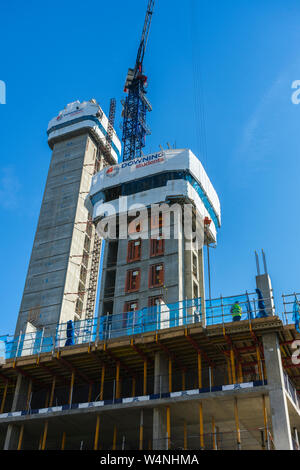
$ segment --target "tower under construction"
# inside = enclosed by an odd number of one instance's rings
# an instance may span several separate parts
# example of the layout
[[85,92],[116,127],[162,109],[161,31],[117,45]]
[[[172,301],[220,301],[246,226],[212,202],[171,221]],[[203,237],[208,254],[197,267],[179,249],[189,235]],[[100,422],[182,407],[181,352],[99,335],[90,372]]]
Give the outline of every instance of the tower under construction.
[[84,203],[85,198],[90,188],[92,176],[106,166],[117,163],[120,156],[121,148],[120,142],[108,119],[95,100],[81,103],[77,101],[70,104],[48,123],[48,142],[52,152],[52,156],[35,237],[16,329],[16,335],[31,333],[45,329],[44,334],[55,333],[56,324],[93,318],[95,307],[101,247],[101,241],[97,236],[90,217]]
[[[263,253],[265,272],[261,274],[258,257],[255,290],[213,299],[205,294],[203,249],[216,241],[221,219],[218,197],[199,160],[190,150],[168,150],[104,168],[93,176],[90,190],[84,201],[99,237],[105,241],[99,311],[88,323],[86,319],[56,323],[55,339],[47,329],[3,338],[5,360],[0,369],[0,446],[5,449],[49,449],[140,450],[255,449],[299,449],[300,403],[298,392],[300,379],[296,347],[300,337],[296,311],[299,306],[297,294],[284,297],[284,312],[275,309],[271,283]],[[152,211],[153,205],[159,209],[155,216]],[[185,232],[190,222],[193,231]],[[186,205],[188,217],[184,217]]]
[[[123,104],[123,160],[120,142],[113,128],[115,104],[112,100],[108,119],[95,101],[71,103],[48,124],[48,140],[53,153],[15,334],[0,337],[0,448],[22,450],[142,450],[273,450],[299,450],[300,410],[299,342],[300,338],[300,294],[283,295],[283,304],[275,307],[273,291],[263,251],[263,274],[256,254],[257,274],[252,286],[245,286],[245,291],[215,298],[205,286],[205,252],[216,246],[221,226],[221,207],[219,198],[198,156],[188,149],[170,149],[144,156],[145,136],[150,132],[146,122],[146,113],[152,109],[146,95],[147,78],[144,73],[143,63],[155,1],[149,0],[135,67],[128,71],[125,88],[128,95]],[[99,269],[101,276],[98,309],[96,305]]]

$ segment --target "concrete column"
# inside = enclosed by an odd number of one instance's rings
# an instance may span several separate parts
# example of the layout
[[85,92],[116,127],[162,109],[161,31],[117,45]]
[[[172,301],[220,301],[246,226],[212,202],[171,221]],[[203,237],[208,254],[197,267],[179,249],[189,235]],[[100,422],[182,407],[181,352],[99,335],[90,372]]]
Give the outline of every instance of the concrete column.
[[156,352],[154,360],[154,394],[164,393],[169,391],[169,382],[168,378],[169,370],[169,360],[162,352]]
[[17,450],[19,438],[20,431],[21,427],[15,425],[9,424],[7,430],[3,450]]
[[262,274],[264,275],[260,275],[256,276],[256,284],[257,288],[261,291],[263,296],[266,309],[267,316],[271,316],[275,314],[274,303],[272,297],[272,287],[271,280],[268,274]]
[[[166,407],[156,407],[153,411],[153,450],[167,450],[167,441],[166,437],[167,431],[167,424]],[[169,362],[167,357],[159,352],[155,354],[154,375],[154,394],[159,394],[163,393],[168,392],[169,387],[168,376],[168,366]]]
[[269,393],[272,422],[273,434],[276,450],[291,450],[293,449],[289,416],[284,384],[283,370],[282,366],[280,348],[277,333],[269,333],[262,336],[263,343]]
[[[25,410],[27,403],[27,397],[30,380],[26,378],[19,374],[17,379],[13,401],[12,405],[11,412]],[[4,446],[4,450],[17,450],[18,443],[19,439],[20,430],[20,426],[15,425],[13,424],[9,424],[7,429],[5,441]]]

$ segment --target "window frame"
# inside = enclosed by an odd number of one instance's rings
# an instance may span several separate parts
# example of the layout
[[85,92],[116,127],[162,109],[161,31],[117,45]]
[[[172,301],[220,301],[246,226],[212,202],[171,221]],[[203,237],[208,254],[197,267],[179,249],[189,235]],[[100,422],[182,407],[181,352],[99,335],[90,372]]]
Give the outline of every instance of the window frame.
[[155,238],[151,238],[150,241],[150,257],[152,257],[163,256],[165,252],[165,242],[164,238],[158,238],[160,239]]
[[154,296],[148,297],[148,308],[152,308],[157,307],[157,303],[156,302],[157,300],[162,301],[163,301],[163,297],[160,295],[156,296]]
[[[124,306],[123,313],[130,313],[134,311],[137,311],[139,306],[139,302],[136,298],[136,300],[126,301],[124,302]],[[127,308],[126,306],[129,306],[131,304],[136,304],[137,307],[133,310]]]
[[[142,240],[140,239],[136,239],[138,240],[130,240],[127,245],[127,263],[131,263],[142,260],[141,259],[142,245]],[[132,251],[134,252],[133,256],[131,256]],[[139,243],[139,245],[135,245],[138,241]],[[133,251],[132,249],[133,246]]]
[[[125,293],[137,292],[140,288],[141,274],[141,269],[139,268],[135,268],[137,269],[133,269],[127,270],[126,276],[125,287]],[[138,272],[137,281],[137,283],[136,287],[132,287],[133,275],[134,272]]]
[[[149,288],[160,288],[164,286],[165,274],[165,272],[164,263],[158,263],[150,266],[149,273]],[[157,267],[158,267],[160,266],[163,268],[160,270],[162,273],[162,279],[160,279],[160,283],[154,283],[153,281],[155,272]]]

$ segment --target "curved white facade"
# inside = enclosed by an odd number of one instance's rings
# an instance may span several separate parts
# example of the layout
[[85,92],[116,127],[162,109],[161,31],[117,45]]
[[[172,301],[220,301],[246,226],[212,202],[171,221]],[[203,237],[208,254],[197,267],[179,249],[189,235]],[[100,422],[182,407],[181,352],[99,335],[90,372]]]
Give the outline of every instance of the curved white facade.
[[[82,102],[76,101],[67,105],[65,109],[60,112],[57,117],[53,118],[49,123],[47,132],[49,145],[52,149],[52,142],[63,135],[83,129],[89,128],[96,139],[105,145],[107,136],[108,123],[108,119],[101,108],[96,102],[95,99],[87,102]],[[111,152],[114,162],[118,164],[121,154],[121,143],[114,129],[112,139]]]
[[[187,197],[194,202],[200,214],[204,217],[208,217],[213,220],[210,229],[214,239],[216,240],[217,228],[221,226],[221,211],[219,199],[216,192],[209,179],[199,159],[188,149],[182,150],[168,150],[146,156],[127,162],[107,168],[98,173],[93,177],[89,196],[86,203],[93,215],[94,220],[98,218],[102,212],[102,206],[105,201],[101,196],[102,193],[123,184],[143,180],[143,178],[173,171],[186,171],[191,176],[190,181],[182,179],[178,179],[170,181],[164,186],[135,193],[127,196],[127,207],[139,203],[148,206],[165,202],[170,198],[180,196]],[[119,212],[119,199],[109,201],[109,205],[113,206],[117,213]]]

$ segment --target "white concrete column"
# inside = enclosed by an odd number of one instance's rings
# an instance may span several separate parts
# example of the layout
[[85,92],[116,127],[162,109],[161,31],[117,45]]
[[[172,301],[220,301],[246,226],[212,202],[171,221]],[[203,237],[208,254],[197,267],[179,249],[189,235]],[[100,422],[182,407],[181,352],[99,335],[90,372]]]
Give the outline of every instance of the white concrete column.
[[272,423],[274,441],[276,450],[292,450],[293,448],[287,402],[284,384],[283,370],[279,343],[277,333],[269,333],[262,336],[263,341],[264,353],[268,384]]
[[[166,436],[167,432],[166,413],[166,407],[156,407],[153,411],[153,450],[166,450],[167,446],[167,441]],[[155,354],[154,375],[154,394],[159,394],[163,393],[168,392],[169,388],[168,373],[168,366],[169,362],[167,357],[159,352]]]
[[272,288],[271,280],[269,275],[267,274],[262,274],[264,275],[260,275],[256,276],[256,284],[257,288],[261,291],[263,296],[266,309],[265,310],[268,316],[271,316],[275,314],[274,302],[272,298],[273,293]]
[[[25,378],[20,374],[19,374],[17,379],[13,401],[12,405],[11,412],[18,411],[26,410],[28,389],[30,381],[29,379]],[[18,443],[20,430],[20,426],[15,425],[13,424],[9,424],[7,429],[5,441],[4,446],[4,450],[17,450]]]

